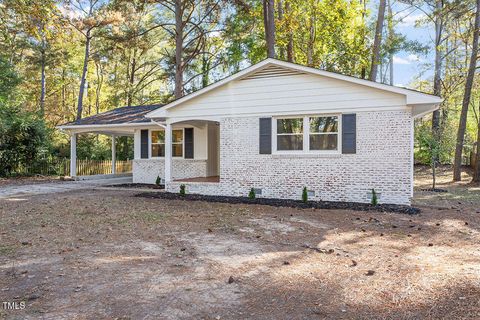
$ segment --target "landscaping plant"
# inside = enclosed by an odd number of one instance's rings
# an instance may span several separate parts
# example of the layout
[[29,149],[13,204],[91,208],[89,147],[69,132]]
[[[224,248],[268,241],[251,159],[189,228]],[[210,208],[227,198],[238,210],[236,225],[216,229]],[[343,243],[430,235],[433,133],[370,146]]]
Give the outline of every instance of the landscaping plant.
[[302,202],[307,203],[308,201],[308,192],[307,187],[304,187],[302,193]]
[[375,206],[378,204],[378,199],[375,189],[372,189],[372,193],[371,204]]
[[253,200],[254,198],[255,200],[256,196],[254,188],[251,188],[249,194],[248,193],[248,198]]
[[181,196],[185,196],[186,192],[185,190],[186,186],[183,184],[181,185],[180,186],[180,192],[179,192]]
[[161,182],[161,178],[158,176],[157,176],[155,184],[158,186],[160,186]]

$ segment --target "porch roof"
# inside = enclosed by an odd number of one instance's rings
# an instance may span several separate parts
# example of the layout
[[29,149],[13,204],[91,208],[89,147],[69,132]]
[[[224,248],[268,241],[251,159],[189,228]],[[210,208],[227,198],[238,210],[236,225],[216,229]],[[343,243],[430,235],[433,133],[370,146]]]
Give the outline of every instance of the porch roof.
[[61,128],[90,125],[104,125],[127,124],[146,123],[150,123],[151,119],[145,117],[145,114],[159,108],[163,107],[163,104],[155,104],[153,105],[131,106],[122,107],[114,109],[101,113],[75,121],[63,124],[64,125],[58,126]]

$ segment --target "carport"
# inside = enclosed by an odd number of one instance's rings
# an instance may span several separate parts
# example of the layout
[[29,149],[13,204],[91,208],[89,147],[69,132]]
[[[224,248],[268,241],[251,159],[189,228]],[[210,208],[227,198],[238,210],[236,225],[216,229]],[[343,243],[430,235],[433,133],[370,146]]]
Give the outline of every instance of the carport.
[[111,137],[111,156],[112,162],[110,175],[117,175],[116,164],[117,160],[116,151],[116,137],[133,137],[135,129],[144,126],[152,125],[151,120],[144,117],[145,114],[162,106],[160,105],[146,105],[144,106],[130,106],[118,108],[112,110],[58,126],[59,129],[67,133],[70,137],[70,176],[79,179],[77,175],[77,141],[80,134],[90,133],[107,135]]

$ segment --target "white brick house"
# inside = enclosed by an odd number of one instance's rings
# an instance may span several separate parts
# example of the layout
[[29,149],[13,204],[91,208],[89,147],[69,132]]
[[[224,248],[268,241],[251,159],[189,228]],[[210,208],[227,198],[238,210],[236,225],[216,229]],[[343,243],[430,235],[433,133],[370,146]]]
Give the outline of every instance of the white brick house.
[[271,59],[267,59],[225,79],[166,105],[147,106],[139,112],[115,121],[97,121],[87,118],[84,122],[67,124],[60,128],[71,131],[73,147],[77,132],[110,132],[114,134],[130,134],[134,136],[133,181],[137,183],[154,183],[158,176],[164,180],[167,191],[178,192],[180,184],[186,185],[187,192],[212,195],[246,196],[251,188],[255,188],[259,197],[299,199],[303,188],[307,186],[312,200],[368,202],[372,188],[379,194],[381,203],[409,204],[413,193],[413,120],[437,109],[442,99],[431,95]]

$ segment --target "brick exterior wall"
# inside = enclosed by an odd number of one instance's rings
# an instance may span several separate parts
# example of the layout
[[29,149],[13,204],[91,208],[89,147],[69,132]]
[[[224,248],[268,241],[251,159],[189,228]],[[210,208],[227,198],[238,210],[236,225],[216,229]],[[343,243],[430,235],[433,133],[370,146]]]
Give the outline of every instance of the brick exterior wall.
[[[357,154],[321,155],[259,155],[259,117],[231,118],[222,119],[220,125],[220,183],[186,183],[188,192],[215,195],[246,196],[251,187],[263,189],[261,197],[300,199],[302,190],[304,186],[316,193],[311,200],[369,202],[368,195],[373,187],[380,195],[379,203],[410,204],[412,168],[411,129],[413,119],[409,111],[391,111],[387,112],[357,112]],[[173,182],[167,186],[167,191],[178,192],[180,183]]]
[[[164,159],[135,159],[132,164],[133,180],[134,183],[143,183],[154,184],[158,175],[159,176],[164,179]],[[206,170],[207,160],[177,159],[173,159],[172,172],[172,179],[178,179],[200,177],[206,177]]]

